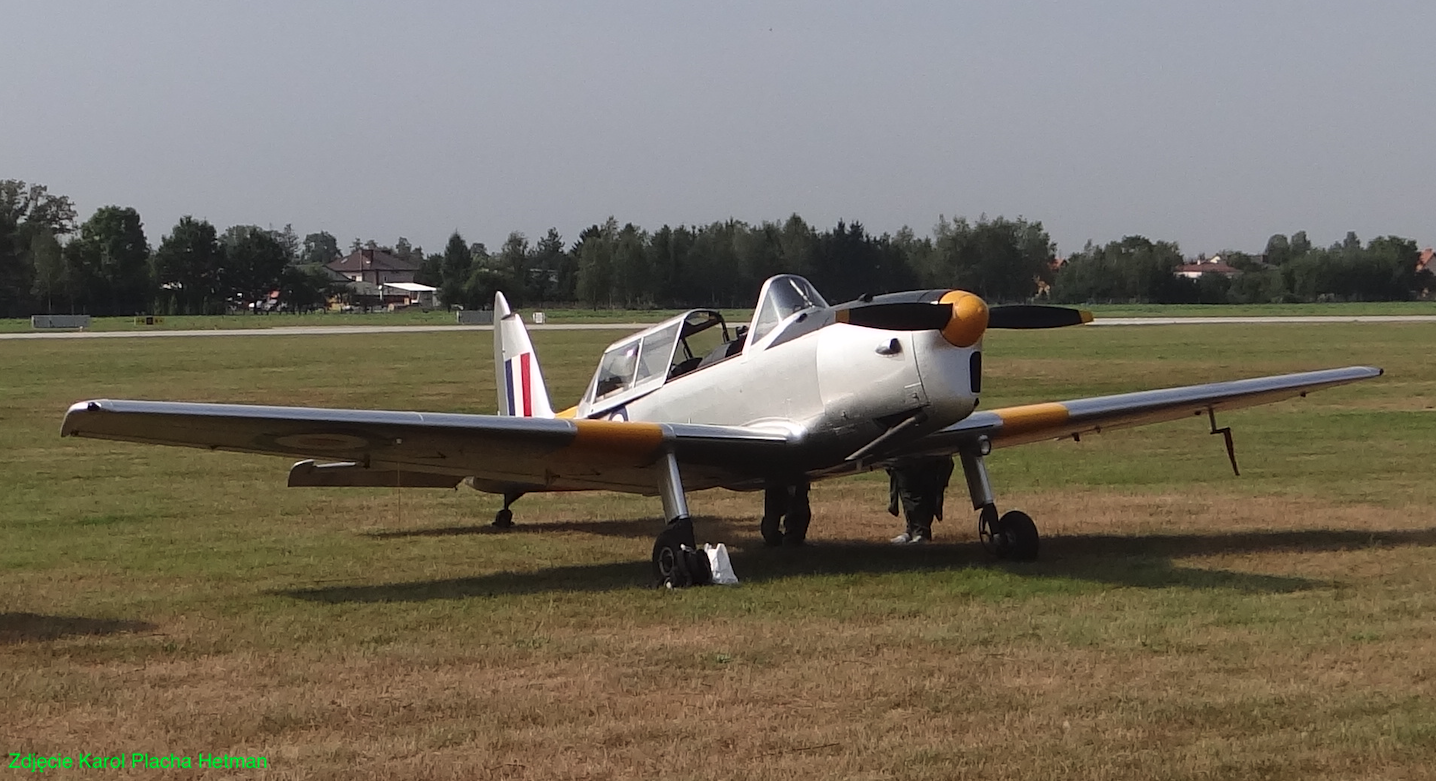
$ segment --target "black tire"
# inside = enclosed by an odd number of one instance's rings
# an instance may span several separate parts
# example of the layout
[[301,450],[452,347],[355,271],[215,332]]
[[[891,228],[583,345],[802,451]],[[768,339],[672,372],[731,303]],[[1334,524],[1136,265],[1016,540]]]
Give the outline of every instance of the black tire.
[[1026,513],[1014,510],[1004,514],[999,521],[998,526],[1003,558],[1015,561],[1032,561],[1037,558],[1039,549],[1039,535],[1034,522]]
[[514,527],[513,514],[510,509],[505,508],[497,512],[492,525],[497,528],[505,529]]
[[661,537],[655,543],[652,554],[652,568],[655,585],[659,587],[682,588],[690,584],[682,546],[679,542]]
[[[658,536],[652,551],[652,569],[655,585],[659,587],[684,588],[695,584],[693,568],[695,548],[692,521],[686,517],[672,521]],[[706,554],[703,561],[706,565]]]
[[688,584],[692,586],[703,586],[712,584],[712,571],[710,562],[705,551],[684,546],[682,550],[685,557],[686,567],[688,574]]

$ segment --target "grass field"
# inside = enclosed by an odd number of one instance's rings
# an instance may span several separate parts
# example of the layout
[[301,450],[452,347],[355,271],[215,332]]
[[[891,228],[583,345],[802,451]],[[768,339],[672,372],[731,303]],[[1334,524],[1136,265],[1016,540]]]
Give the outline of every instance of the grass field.
[[[113,397],[471,411],[494,409],[491,342],[486,334],[444,333],[208,339],[0,342],[0,751],[43,754],[121,753],[266,755],[271,778],[553,778],[1420,779],[1436,767],[1436,519],[1430,464],[1436,432],[1436,326],[1420,324],[1114,328],[990,334],[984,407],[1352,364],[1383,365],[1386,377],[1224,417],[1234,428],[1242,477],[1232,477],[1221,442],[1197,420],[1000,451],[988,461],[1001,506],[1028,509],[1045,535],[1039,563],[995,564],[980,551],[958,486],[935,545],[913,550],[884,543],[901,525],[885,514],[886,480],[873,475],[814,486],[813,548],[763,550],[755,527],[762,497],[718,491],[691,495],[701,540],[728,542],[743,586],[670,592],[645,589],[651,540],[659,528],[657,500],[604,494],[524,497],[515,507],[518,531],[490,533],[497,499],[469,491],[283,489],[286,460],[57,438],[64,406],[82,398]],[[609,333],[538,332],[533,334],[557,404],[575,399]]]

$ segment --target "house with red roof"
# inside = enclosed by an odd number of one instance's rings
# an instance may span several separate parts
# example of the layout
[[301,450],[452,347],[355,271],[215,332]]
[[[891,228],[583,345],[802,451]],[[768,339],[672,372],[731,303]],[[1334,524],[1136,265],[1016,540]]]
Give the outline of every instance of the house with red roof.
[[414,283],[414,277],[420,266],[419,261],[401,258],[379,249],[371,248],[363,248],[325,264],[326,268],[354,282],[367,282],[376,286],[394,283]]
[[1175,275],[1191,279],[1199,279],[1208,274],[1219,274],[1229,278],[1240,273],[1240,271],[1226,263],[1219,254],[1208,258],[1200,258],[1194,261],[1185,263],[1175,271]]

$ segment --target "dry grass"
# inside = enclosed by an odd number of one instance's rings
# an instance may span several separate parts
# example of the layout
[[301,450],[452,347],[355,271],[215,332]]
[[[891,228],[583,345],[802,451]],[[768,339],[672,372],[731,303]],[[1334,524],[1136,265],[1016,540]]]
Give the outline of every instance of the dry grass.
[[[961,490],[953,491],[937,545],[914,550],[882,544],[900,525],[884,513],[886,483],[876,475],[816,486],[812,549],[766,550],[757,545],[758,496],[706,491],[691,498],[704,539],[729,542],[743,586],[670,593],[643,589],[648,545],[658,526],[650,499],[605,495],[533,496],[516,505],[521,531],[498,536],[484,526],[497,504],[468,492],[278,491],[284,465],[270,460],[54,439],[60,408],[77,396],[108,395],[482,409],[493,391],[460,379],[489,373],[485,356],[457,355],[455,337],[376,343],[403,352],[407,375],[354,383],[344,341],[294,340],[278,356],[237,342],[210,356],[189,347],[136,345],[116,354],[83,347],[0,347],[20,373],[5,393],[0,451],[7,501],[0,509],[0,737],[6,751],[266,754],[277,778],[968,778],[1185,779],[1426,778],[1436,759],[1436,693],[1433,689],[1436,515],[1423,468],[1433,427],[1423,406],[1436,377],[1409,348],[1431,332],[1284,325],[1279,338],[1257,328],[1193,347],[1191,329],[1104,330],[1001,344],[1017,361],[989,360],[1009,393],[994,403],[1200,380],[1233,355],[1251,356],[1224,377],[1347,362],[1332,353],[1365,353],[1400,385],[1374,383],[1234,416],[1244,477],[1231,478],[1220,446],[1200,428],[1175,425],[998,453],[992,465],[1003,504],[1031,511],[1046,535],[1040,563],[995,565],[977,549]],[[554,338],[539,346],[558,396],[571,395],[589,367],[564,372],[548,355],[591,351],[593,344]],[[1073,341],[1097,355],[1126,355],[1119,379],[1107,364],[1070,361]]]

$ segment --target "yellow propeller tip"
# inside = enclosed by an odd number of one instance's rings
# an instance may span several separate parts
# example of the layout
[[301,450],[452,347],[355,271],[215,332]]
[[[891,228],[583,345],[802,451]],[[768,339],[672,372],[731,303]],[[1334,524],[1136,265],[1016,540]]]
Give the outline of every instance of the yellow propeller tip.
[[1087,324],[1092,322],[1094,318],[1093,314],[1089,311],[1085,310],[1079,310],[1082,324]]

